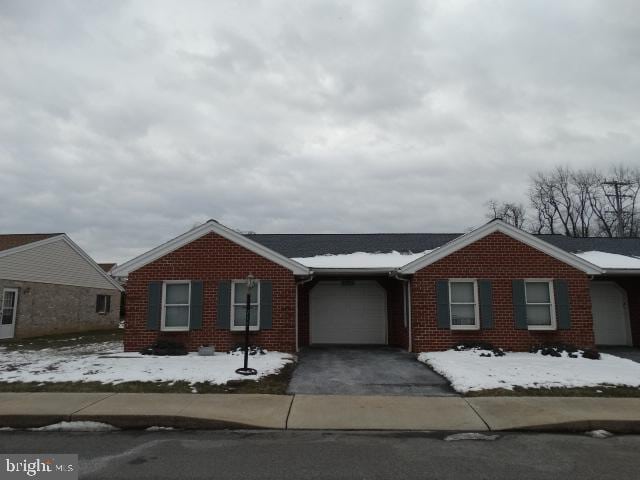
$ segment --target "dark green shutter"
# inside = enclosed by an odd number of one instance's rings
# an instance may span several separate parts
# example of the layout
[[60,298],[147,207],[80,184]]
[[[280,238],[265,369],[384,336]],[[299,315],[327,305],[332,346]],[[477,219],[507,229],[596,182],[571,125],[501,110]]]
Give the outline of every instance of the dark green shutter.
[[479,310],[480,308],[480,325],[482,329],[489,329],[493,328],[493,317],[492,294],[492,286],[490,280],[478,280]]
[[437,311],[437,324],[439,328],[443,328],[450,329],[450,316],[449,293],[449,284],[447,280],[437,280],[436,283]]
[[218,283],[217,313],[217,327],[223,329],[230,329],[231,304],[231,281],[222,281]]
[[160,324],[162,300],[162,282],[150,282],[148,288],[148,297],[147,320],[147,329],[152,330],[160,330]]
[[525,284],[524,280],[512,280],[512,297],[514,314],[515,326],[516,329],[527,329],[526,299],[525,290]]
[[190,313],[189,326],[190,329],[198,329],[202,328],[203,302],[203,281],[191,281]]
[[106,306],[105,310],[108,314],[111,310],[111,296],[106,296]]
[[568,284],[566,280],[554,280],[553,283],[555,299],[555,305],[557,325],[557,329],[571,329],[570,307],[569,300]]
[[260,329],[272,329],[272,282],[267,280],[262,280],[260,283]]

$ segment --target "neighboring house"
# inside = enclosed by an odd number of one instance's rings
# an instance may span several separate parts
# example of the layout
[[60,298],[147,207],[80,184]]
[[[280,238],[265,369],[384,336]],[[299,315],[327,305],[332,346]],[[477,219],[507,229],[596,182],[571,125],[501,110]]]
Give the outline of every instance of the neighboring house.
[[0,329],[0,339],[20,338],[54,334],[116,328],[118,324],[121,286],[100,267],[64,233],[48,234],[20,234],[0,235],[0,310],[1,314]]
[[303,346],[318,344],[374,344],[399,346],[410,351],[446,350],[461,341],[487,341],[505,349],[524,350],[542,342],[565,342],[584,347],[602,344],[640,345],[640,239],[574,239],[553,235],[535,236],[496,220],[466,234],[251,234],[243,235],[212,220],[112,270],[114,276],[127,278],[127,323],[125,333],[125,350],[136,351],[163,337],[183,342],[192,350],[209,343],[222,351],[242,342],[245,313],[246,276],[251,273],[260,281],[252,293],[251,320],[252,342],[271,350],[296,351]]
[[109,262],[111,263],[98,263],[98,267],[99,265],[103,270],[104,271],[109,274],[111,271],[117,264],[115,263]]

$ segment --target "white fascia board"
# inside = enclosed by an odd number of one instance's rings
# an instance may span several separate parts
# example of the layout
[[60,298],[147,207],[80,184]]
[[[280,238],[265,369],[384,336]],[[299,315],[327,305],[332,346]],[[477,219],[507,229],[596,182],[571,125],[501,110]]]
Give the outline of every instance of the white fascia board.
[[112,275],[119,277],[126,277],[132,272],[209,233],[215,233],[289,270],[295,275],[309,275],[309,269],[303,265],[278,253],[215,221],[211,220],[204,224],[189,231],[121,265],[115,267],[112,271]]
[[65,237],[66,237],[66,234],[61,234],[41,240],[29,243],[8,249],[0,251],[0,258],[11,255],[17,253],[29,250],[36,247],[45,245],[56,242]]
[[375,274],[382,275],[387,275],[396,271],[397,267],[390,267],[386,268],[382,267],[373,267],[371,268],[313,268],[312,274],[323,275],[371,275]]
[[603,275],[621,275],[636,276],[640,276],[640,269],[634,268],[614,268],[610,269],[604,268],[603,271]]
[[0,258],[21,252],[27,251],[34,248],[57,242],[62,240],[88,263],[102,276],[119,291],[124,291],[123,287],[113,278],[109,275],[85,252],[65,234],[61,234],[38,241],[19,246],[0,252]]
[[62,237],[65,242],[100,274],[106,279],[117,289],[122,292],[124,291],[124,288],[110,275],[101,268],[91,257],[65,234]]
[[400,274],[412,274],[441,259],[495,232],[500,232],[573,267],[590,275],[599,275],[604,272],[601,268],[577,256],[565,251],[526,232],[510,225],[500,220],[494,220],[445,244],[422,257],[398,269]]

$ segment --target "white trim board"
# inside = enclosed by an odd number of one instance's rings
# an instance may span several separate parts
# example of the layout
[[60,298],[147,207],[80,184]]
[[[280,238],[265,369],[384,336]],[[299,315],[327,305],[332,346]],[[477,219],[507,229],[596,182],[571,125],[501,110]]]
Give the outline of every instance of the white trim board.
[[310,274],[310,269],[301,264],[278,253],[213,220],[209,220],[205,223],[121,265],[115,267],[111,272],[113,276],[126,277],[130,273],[205,235],[212,233],[217,234],[228,240],[289,270],[295,275],[306,275]]
[[535,249],[544,253],[589,275],[598,275],[603,273],[602,269],[595,265],[538,238],[500,220],[494,220],[482,226],[449,242],[444,245],[398,269],[399,274],[412,274],[465,247],[495,232],[500,232]]
[[6,250],[0,251],[0,258],[7,257],[14,254],[27,251],[38,247],[57,242],[61,240],[64,242],[104,278],[119,291],[124,291],[124,288],[113,278],[102,269],[93,259],[66,234],[61,234],[52,237],[22,245]]

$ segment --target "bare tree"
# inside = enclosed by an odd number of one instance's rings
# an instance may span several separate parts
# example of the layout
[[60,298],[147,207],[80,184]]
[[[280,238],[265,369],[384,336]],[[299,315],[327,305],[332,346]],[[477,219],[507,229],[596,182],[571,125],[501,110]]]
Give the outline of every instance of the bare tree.
[[487,204],[488,209],[487,218],[494,219],[499,219],[518,228],[523,228],[526,220],[526,209],[524,205],[520,203],[504,202],[499,202],[495,200],[490,200]]

